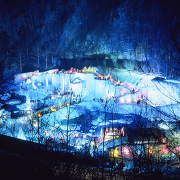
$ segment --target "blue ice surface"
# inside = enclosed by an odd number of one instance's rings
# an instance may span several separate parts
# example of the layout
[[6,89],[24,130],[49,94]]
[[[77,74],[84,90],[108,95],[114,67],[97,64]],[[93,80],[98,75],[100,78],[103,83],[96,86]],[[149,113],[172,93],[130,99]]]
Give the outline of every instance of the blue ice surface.
[[[82,88],[85,90],[82,98],[82,102],[75,107],[76,111],[70,115],[69,123],[70,125],[69,132],[73,129],[76,124],[78,128],[77,131],[84,133],[91,133],[96,136],[99,136],[102,128],[107,127],[124,127],[137,128],[138,123],[142,123],[146,122],[146,127],[150,127],[151,123],[148,119],[152,118],[157,117],[158,111],[164,112],[160,115],[163,120],[166,115],[167,114],[171,116],[170,119],[173,115],[180,116],[179,106],[175,104],[168,104],[163,106],[149,107],[138,106],[135,104],[116,104],[113,110],[116,109],[112,114],[111,110],[102,111],[106,107],[106,99],[108,93],[110,95],[111,101],[107,103],[107,106],[111,109],[111,106],[114,102],[112,98],[113,95],[117,96],[122,88],[127,90],[126,94],[123,96],[132,95],[128,93],[131,90],[124,86],[114,86],[110,80],[96,80],[94,74],[67,74],[62,73],[58,74],[45,74],[33,77],[31,83],[23,82],[21,87],[25,87],[28,89],[20,89],[21,95],[28,96],[34,101],[38,100],[38,102],[34,103],[34,106],[38,105],[49,106],[65,100],[66,97],[59,99],[44,99],[50,92],[54,90],[54,87],[58,87],[61,92],[65,91],[69,91],[69,82],[79,82],[74,85],[82,84]],[[168,103],[171,101],[161,93],[157,93],[158,88],[164,91],[164,89],[169,89],[168,93],[172,94],[178,90],[176,86],[171,87],[170,82],[162,81],[148,80],[148,86],[141,87],[142,91],[148,91],[150,100],[152,101],[156,101],[157,97]],[[59,116],[58,112],[53,112],[48,115],[54,115],[61,120],[62,128],[64,130],[66,130],[65,126],[67,125],[67,116]],[[52,127],[55,120],[54,119],[45,118]],[[76,94],[82,91],[74,89]],[[95,97],[95,101],[91,100]],[[103,102],[99,101],[103,98]],[[8,105],[9,108],[13,107]],[[40,84],[37,84],[39,80]],[[180,97],[176,97],[177,100]],[[71,106],[72,109],[75,106]],[[59,110],[63,112],[63,109]],[[136,114],[132,114],[135,112],[136,110]],[[48,116],[51,118],[54,116]],[[78,86],[73,86],[74,88]],[[176,96],[179,94],[177,92]],[[117,98],[115,102],[118,100]]]

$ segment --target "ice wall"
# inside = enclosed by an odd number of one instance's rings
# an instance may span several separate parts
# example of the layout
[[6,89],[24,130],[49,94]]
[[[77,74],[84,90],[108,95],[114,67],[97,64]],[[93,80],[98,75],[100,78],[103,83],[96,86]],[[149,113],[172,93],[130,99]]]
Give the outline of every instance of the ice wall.
[[171,83],[169,83],[165,81],[160,81],[162,82],[156,81],[152,81],[151,83],[146,89],[148,96],[148,100],[152,105],[159,106],[172,104],[176,104],[180,99],[179,85]]

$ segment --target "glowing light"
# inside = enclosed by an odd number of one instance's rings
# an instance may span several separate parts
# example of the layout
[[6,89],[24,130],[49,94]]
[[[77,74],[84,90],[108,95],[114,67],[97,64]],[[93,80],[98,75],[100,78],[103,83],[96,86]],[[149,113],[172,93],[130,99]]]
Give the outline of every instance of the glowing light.
[[109,156],[113,157],[117,157],[115,158],[119,157],[119,153],[118,148],[114,148],[116,149],[110,151],[109,154]]
[[168,154],[169,152],[167,148],[165,147],[163,147],[162,150],[162,154]]
[[76,146],[76,148],[81,149],[83,147],[81,146]]
[[107,126],[105,132],[108,133],[108,129]]
[[73,138],[79,138],[79,133],[75,133],[73,136]]
[[36,116],[41,117],[41,113],[40,112],[36,114],[38,115]]
[[122,133],[124,137],[124,127],[122,127],[121,130],[121,135]]
[[132,152],[131,148],[129,146],[125,146],[121,147],[120,145],[119,149],[119,153],[121,157],[131,159],[133,158],[131,151]]
[[149,150],[149,154],[152,154],[153,152],[153,146],[148,145],[150,146],[148,146]]
[[124,154],[129,154],[129,149],[125,147],[124,150]]
[[56,96],[54,94],[51,98],[51,99],[55,99]]
[[174,127],[172,124],[166,123],[160,123],[158,126],[163,129],[167,130],[171,130],[175,128]]
[[180,146],[178,146],[173,149],[173,153],[179,153],[180,155]]
[[53,107],[49,108],[52,110],[50,111],[56,112],[54,111],[58,111]]

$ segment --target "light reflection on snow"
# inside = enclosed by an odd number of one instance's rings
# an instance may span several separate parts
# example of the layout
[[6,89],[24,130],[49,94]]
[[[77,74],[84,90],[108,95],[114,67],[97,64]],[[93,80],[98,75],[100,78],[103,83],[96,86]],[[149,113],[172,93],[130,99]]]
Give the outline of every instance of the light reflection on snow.
[[[31,79],[27,79],[29,76],[25,74],[19,77],[23,82],[20,90],[16,91],[21,95],[26,96],[26,103],[16,106],[21,110],[32,110],[33,104],[29,103],[32,101],[37,101],[33,103],[38,107],[38,104],[45,105],[49,110],[45,110],[43,107],[36,115],[36,119],[30,123],[32,123],[36,132],[38,128],[43,131],[42,135],[56,139],[60,142],[66,142],[66,136],[65,132],[67,131],[72,139],[76,139],[75,148],[83,148],[86,142],[94,146],[95,146],[102,141],[103,132],[97,128],[117,124],[131,124],[133,120],[130,115],[122,118],[112,120],[107,118],[106,122],[104,117],[90,117],[93,119],[87,119],[87,125],[90,121],[90,127],[87,128],[85,134],[83,134],[82,126],[76,122],[71,122],[74,117],[78,119],[81,115],[85,115],[83,120],[86,120],[86,109],[90,112],[94,112],[110,109],[109,112],[117,113],[122,114],[129,114],[136,112],[136,114],[143,116],[154,121],[157,120],[157,112],[149,106],[138,106],[136,102],[139,100],[149,100],[147,101],[151,106],[166,105],[173,103],[167,96],[156,92],[160,87],[157,83],[153,81],[154,77],[153,75],[146,76],[142,74],[131,73],[132,78],[130,82],[136,82],[132,83],[126,82],[116,87],[110,80],[96,80],[94,74],[85,74],[81,73],[65,74],[61,72],[58,74],[49,74],[55,71],[50,71],[46,73],[37,73],[36,76],[31,74]],[[123,151],[122,157],[131,158],[131,149],[128,147],[122,147]],[[17,136],[22,139],[28,139],[28,133],[25,133],[25,127],[24,129],[20,129]],[[159,123],[159,127],[166,130],[174,128],[169,124]],[[163,84],[165,89],[169,87],[170,93],[176,92],[175,96],[178,96],[178,90],[171,89],[167,84]],[[27,123],[27,120],[20,119],[16,120],[23,124]],[[162,106],[161,110],[167,112],[166,106]],[[114,154],[118,156],[120,153],[117,148]],[[166,154],[168,153],[165,148],[162,152]],[[116,99],[122,104],[114,103]],[[136,85],[137,78],[142,80],[138,80],[138,88]],[[179,113],[178,108],[174,113],[175,114]],[[67,126],[67,121],[71,121],[68,127]],[[0,99],[6,99],[6,95]],[[131,93],[134,87],[135,92]],[[174,150],[179,151],[178,147]],[[93,136],[95,139],[92,143]],[[11,121],[9,121],[9,125],[11,125]],[[153,113],[146,113],[149,111]],[[40,125],[42,121],[44,124]],[[107,109],[105,108],[107,104]]]

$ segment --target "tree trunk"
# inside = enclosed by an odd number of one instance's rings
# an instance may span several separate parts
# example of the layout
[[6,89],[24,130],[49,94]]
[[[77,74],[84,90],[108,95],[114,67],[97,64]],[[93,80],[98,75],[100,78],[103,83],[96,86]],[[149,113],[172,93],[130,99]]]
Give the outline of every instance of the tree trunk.
[[20,53],[20,69],[22,73],[22,57]]
[[51,55],[52,59],[52,65],[54,65],[54,60],[53,55]]
[[47,51],[46,54],[46,58],[45,56],[46,64],[46,70],[48,66],[47,65],[47,59],[48,61],[47,56]]

